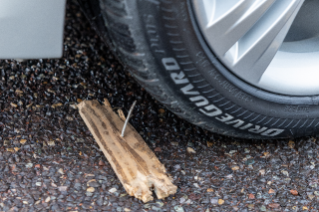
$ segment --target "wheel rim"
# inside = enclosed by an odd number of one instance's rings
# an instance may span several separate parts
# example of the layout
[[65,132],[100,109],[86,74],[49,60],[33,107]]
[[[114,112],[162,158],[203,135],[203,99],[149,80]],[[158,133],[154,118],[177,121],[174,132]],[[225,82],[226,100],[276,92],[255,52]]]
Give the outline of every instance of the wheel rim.
[[319,73],[319,20],[319,1],[315,0],[293,0],[287,1],[265,0],[193,0],[194,13],[199,27],[206,42],[212,51],[227,68],[231,72],[246,82],[262,89],[275,93],[298,96],[316,95],[319,94],[319,85],[318,81]]

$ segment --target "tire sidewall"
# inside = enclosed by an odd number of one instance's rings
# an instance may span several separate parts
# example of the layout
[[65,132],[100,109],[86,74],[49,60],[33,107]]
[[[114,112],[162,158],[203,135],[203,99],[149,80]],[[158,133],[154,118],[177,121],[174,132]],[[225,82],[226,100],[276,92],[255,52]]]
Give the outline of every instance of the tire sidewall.
[[238,84],[243,82],[228,72],[200,38],[199,32],[195,28],[190,4],[187,0],[175,1],[164,1],[158,3],[151,1],[138,1],[139,15],[149,47],[158,67],[156,71],[163,85],[173,92],[178,102],[185,106],[199,117],[204,127],[212,131],[239,137],[257,138],[292,137],[315,134],[319,115],[319,107],[315,97],[297,98],[269,93],[248,85],[246,90]]

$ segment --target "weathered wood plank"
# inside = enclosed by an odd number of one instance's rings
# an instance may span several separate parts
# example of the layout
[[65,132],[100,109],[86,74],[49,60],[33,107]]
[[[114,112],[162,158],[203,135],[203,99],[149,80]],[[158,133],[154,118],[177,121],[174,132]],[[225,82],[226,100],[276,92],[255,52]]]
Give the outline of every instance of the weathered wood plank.
[[93,135],[96,141],[111,165],[128,194],[142,200],[143,202],[147,202],[153,199],[151,189],[153,187],[157,197],[161,199],[176,193],[177,187],[173,185],[166,173],[166,169],[160,162],[156,156],[147,145],[143,139],[129,123],[127,126],[124,137],[121,137],[121,130],[124,124],[123,117],[119,118],[116,113],[114,113],[109,103],[106,101],[104,105],[99,104],[96,100],[93,101],[83,101],[78,106],[80,114],[82,118]]

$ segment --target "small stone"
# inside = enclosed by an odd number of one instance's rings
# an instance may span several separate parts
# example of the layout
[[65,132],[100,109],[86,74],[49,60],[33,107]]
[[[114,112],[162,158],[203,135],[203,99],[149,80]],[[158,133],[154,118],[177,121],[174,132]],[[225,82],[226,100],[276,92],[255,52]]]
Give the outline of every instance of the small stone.
[[110,193],[114,193],[118,190],[116,188],[112,188],[108,190]]
[[196,152],[193,148],[189,147],[187,147],[187,152],[191,154],[195,154]]
[[77,109],[77,107],[76,103],[70,103],[70,105],[69,106],[73,109]]
[[40,164],[36,164],[35,167],[36,168],[40,168],[42,166]]
[[36,186],[42,186],[42,183],[40,182],[36,182]]
[[93,174],[86,174],[85,177],[95,177],[95,175]]
[[266,174],[265,173],[265,169],[261,169],[260,171],[259,169],[259,173],[262,175]]
[[293,149],[295,146],[295,142],[290,140],[288,143],[288,146]]
[[160,147],[156,147],[154,150],[154,152],[162,152],[162,149]]
[[4,140],[4,144],[2,145],[7,146],[11,143],[10,142],[9,140]]
[[90,197],[94,195],[94,193],[90,192],[87,191],[85,194],[87,197]]
[[93,193],[95,190],[95,188],[93,187],[88,187],[86,191]]
[[14,149],[16,152],[20,150],[20,148],[16,147],[14,147]]
[[223,199],[219,199],[218,202],[219,206],[220,205],[224,204],[224,200]]
[[207,192],[214,192],[214,189],[210,188],[209,189],[208,187]]
[[184,203],[189,205],[194,203],[193,202],[191,199],[190,199],[189,199]]
[[20,144],[24,145],[25,144],[27,140],[25,139],[21,139],[20,142]]
[[239,166],[235,166],[231,168],[233,171],[239,170]]
[[155,211],[162,211],[162,209],[155,206],[154,207],[153,205],[151,209]]
[[281,173],[286,176],[289,177],[289,173],[287,171],[283,170],[282,169]]
[[23,94],[23,91],[19,90],[21,89],[16,89],[15,93],[16,92],[18,94]]
[[10,152],[14,152],[14,149],[12,148],[7,148],[7,151]]
[[178,146],[180,144],[177,142],[170,142],[170,144],[174,146]]
[[50,202],[51,199],[50,196],[46,198],[45,201],[46,202]]
[[210,202],[212,203],[210,204],[217,205],[218,203],[218,199],[214,198],[212,198]]
[[47,142],[48,146],[55,146],[55,142],[52,140],[48,141]]
[[128,208],[124,208],[124,210],[125,212],[129,212],[132,211]]
[[33,104],[34,103],[31,103],[27,105],[26,108],[30,108]]
[[283,180],[287,183],[290,183],[291,179],[292,178],[286,178]]
[[271,208],[279,208],[280,206],[280,204],[276,203],[272,203],[267,205]]
[[149,204],[144,204],[143,207],[148,209],[149,208],[152,206]]
[[180,170],[181,169],[181,165],[177,164],[174,166],[175,171],[176,170]]
[[267,210],[265,206],[263,205],[259,208],[261,212],[262,211],[266,211]]
[[165,113],[165,109],[162,108],[157,111],[161,114],[164,114]]
[[267,157],[271,154],[269,152],[265,152],[263,153],[265,157]]
[[33,166],[33,164],[31,163],[27,163],[26,166],[26,168],[32,168]]
[[54,76],[51,78],[56,81],[59,79],[58,77]]
[[248,204],[248,208],[251,210],[254,209],[255,205],[253,204]]
[[16,107],[14,108],[18,107],[18,105],[14,103],[10,103],[12,107]]
[[177,206],[174,207],[174,210],[177,212],[184,212],[184,210],[182,206],[177,205]]
[[83,143],[84,141],[84,139],[82,138],[77,138],[75,142],[78,143]]
[[28,204],[30,202],[26,201],[23,201],[23,204]]
[[212,147],[213,146],[213,142],[209,141],[207,141],[207,147]]
[[254,194],[250,193],[248,198],[251,199],[255,199],[255,198]]
[[73,121],[73,118],[71,116],[67,115],[66,118],[68,121]]
[[245,161],[246,166],[247,165],[251,165],[255,163],[256,162],[252,159],[249,159]]
[[308,198],[311,200],[313,200],[315,196],[316,195],[308,195]]
[[297,194],[298,196],[298,191],[296,190],[292,190],[294,189],[290,190],[290,193],[296,196]]
[[101,185],[98,183],[97,182],[95,179],[92,179],[87,182],[87,186],[92,187],[98,187]]
[[319,196],[319,191],[314,191],[314,194],[317,196]]
[[163,207],[164,205],[165,204],[161,201],[157,201],[156,203],[159,207]]
[[272,194],[276,192],[272,189],[269,189],[269,192],[267,193]]
[[58,187],[59,191],[66,191],[68,187],[66,186],[60,186]]
[[181,204],[182,204],[187,200],[183,197],[181,197],[179,201],[180,203]]
[[100,166],[104,166],[106,164],[101,160],[99,160],[98,165]]
[[230,174],[225,177],[229,179],[233,178],[233,176],[234,175]]
[[55,94],[55,91],[48,88],[47,90],[50,94],[51,93]]
[[309,210],[307,206],[303,206],[303,210]]
[[50,107],[55,108],[60,107],[64,104],[60,103],[55,103],[57,104],[54,104]]
[[63,176],[64,172],[62,168],[60,168],[59,170],[58,168],[58,173],[62,174]]
[[233,154],[237,152],[237,150],[232,150],[228,153],[231,154]]

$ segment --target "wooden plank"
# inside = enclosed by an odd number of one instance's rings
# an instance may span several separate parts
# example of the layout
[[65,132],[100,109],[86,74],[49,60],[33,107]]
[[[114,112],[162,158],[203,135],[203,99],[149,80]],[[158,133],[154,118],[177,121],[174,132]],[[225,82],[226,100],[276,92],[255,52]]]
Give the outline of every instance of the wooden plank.
[[176,193],[177,187],[173,185],[166,173],[166,169],[147,145],[143,139],[129,123],[127,127],[124,138],[120,136],[124,121],[115,114],[107,100],[102,106],[98,101],[94,100],[92,101],[83,101],[78,106],[80,114],[82,118],[93,135],[99,146],[110,163],[112,167],[128,194],[142,200],[143,202],[147,202],[153,200],[152,193],[150,189],[153,188],[158,198],[161,199]]

